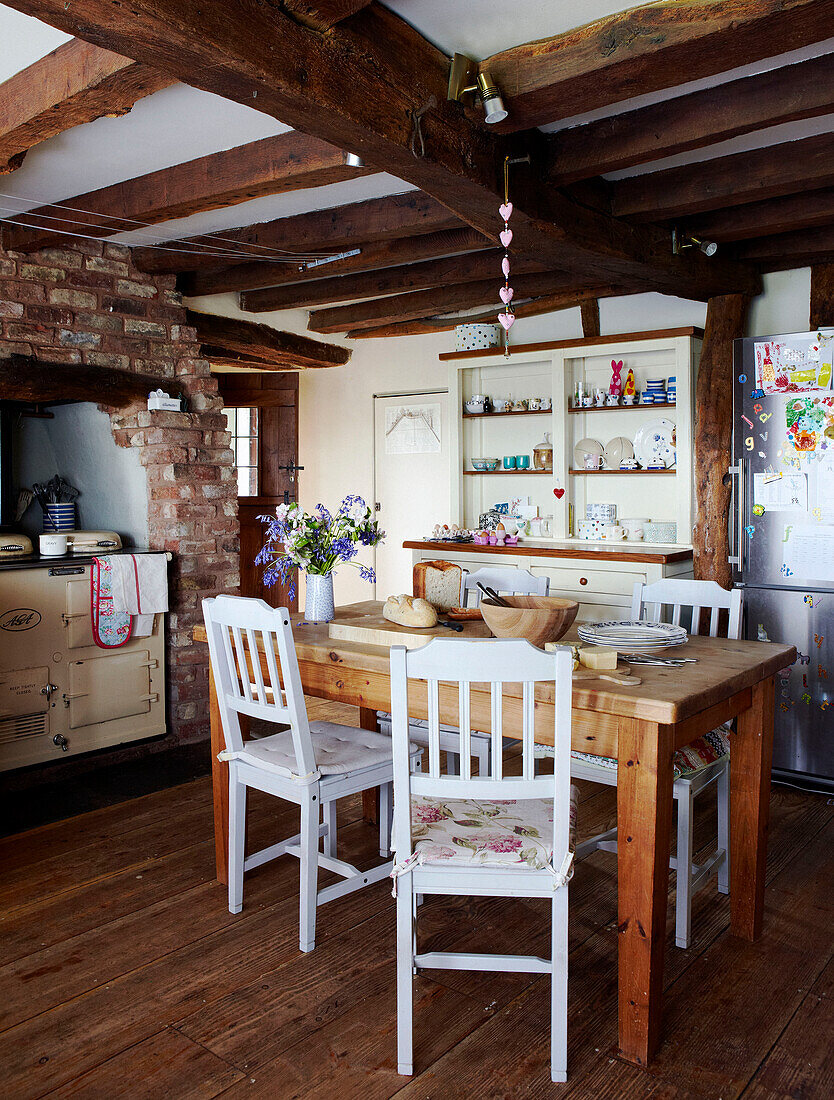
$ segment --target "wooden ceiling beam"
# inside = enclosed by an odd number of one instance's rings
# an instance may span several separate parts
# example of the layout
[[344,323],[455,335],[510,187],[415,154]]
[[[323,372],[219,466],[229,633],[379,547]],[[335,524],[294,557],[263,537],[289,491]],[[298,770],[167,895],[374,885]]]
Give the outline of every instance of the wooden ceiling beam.
[[834,134],[828,133],[812,137],[626,178],[612,185],[612,205],[615,216],[641,221],[678,220],[704,212],[834,185]]
[[284,0],[283,6],[304,24],[318,30],[327,31],[338,23],[354,14],[367,6],[370,0]]
[[72,39],[0,84],[0,174],[19,166],[28,149],[69,129],[107,115],[127,114],[137,100],[177,82],[176,78],[80,39]]
[[[408,294],[399,294],[375,300],[311,312],[308,328],[312,331],[322,333],[338,333],[376,327],[438,314],[490,305],[494,305],[493,318],[501,308],[498,296],[500,277],[456,283]],[[575,275],[562,271],[529,272],[513,279],[515,298],[520,304],[524,299],[562,292],[576,296],[581,283]]]
[[682,230],[699,238],[727,243],[834,224],[834,189],[820,189],[747,204],[739,207],[729,207],[695,216],[680,223]]
[[71,365],[57,364],[37,360],[29,356],[13,355],[0,361],[0,396],[4,400],[40,404],[44,404],[94,400],[108,406],[120,408],[147,398],[147,394],[159,386],[159,377],[88,364]]
[[278,370],[291,370],[340,366],[348,362],[352,354],[350,349],[312,339],[301,335],[280,331],[261,324],[187,310],[187,324],[195,328],[199,342],[209,350],[215,361],[232,361],[238,365],[253,364]]
[[[296,271],[310,253],[343,251],[394,238],[407,238],[461,227],[462,220],[434,199],[418,191],[409,192],[310,212],[222,232],[223,243],[206,236],[161,242],[166,248],[140,247],[133,250],[134,264],[147,273],[207,272],[198,284],[194,274],[193,293],[217,293],[220,289],[246,289],[242,285],[223,286],[231,267],[245,267],[241,280],[247,275],[261,281],[267,267]],[[301,253],[297,263],[263,263],[264,249]],[[251,250],[251,260],[233,256],[223,260],[209,253],[199,254],[200,247],[216,252],[219,244],[229,249]],[[207,273],[213,270],[218,274],[215,280]]]
[[503,95],[509,114],[496,130],[516,131],[538,126],[649,93],[722,72],[822,40],[830,36],[834,7],[829,0],[667,0],[626,10],[548,39],[517,46],[481,61],[480,69],[492,76]]
[[[383,338],[413,335],[421,335],[451,330],[462,324],[487,322],[495,322],[497,309],[493,308],[485,312],[427,317],[411,321],[397,322],[375,328],[354,330],[347,333],[348,338]],[[562,291],[554,294],[547,294],[519,304],[515,310],[517,318],[536,316],[571,308],[580,308],[585,301],[626,293],[622,288],[606,287],[589,287],[583,290]]]
[[[13,251],[32,251],[59,242],[63,234],[75,232],[102,238],[137,228],[137,222],[155,224],[269,195],[337,183],[371,173],[345,165],[344,151],[308,135],[293,131],[211,154],[30,211],[19,217],[28,227],[16,226],[14,219],[4,227],[4,244]],[[217,247],[229,247],[217,241]]]
[[301,269],[299,263],[251,263],[214,271],[186,273],[179,281],[179,287],[188,297],[233,291],[260,290],[264,288],[323,281],[343,276],[495,247],[495,243],[470,227],[466,227],[410,237],[360,244],[358,254],[317,267]]
[[678,97],[665,99],[663,102],[556,132],[550,138],[551,168],[547,175],[553,184],[559,186],[713,144],[769,126],[821,115],[834,109],[834,65],[829,54]]
[[[440,286],[466,278],[473,281],[492,278],[495,294],[500,281],[501,250],[493,248],[477,255],[468,254],[411,264],[405,264],[379,270],[271,288],[240,294],[240,308],[245,311],[257,313],[290,308],[311,307],[337,302],[348,302],[406,291],[417,291]],[[535,261],[520,259],[514,264],[514,274],[542,269]]]
[[[506,141],[446,98],[450,59],[390,10],[374,2],[324,35],[298,24],[275,4],[248,5],[243,20],[237,7],[222,0],[134,0],[127,8],[97,0],[10,0],[11,6],[91,40],[129,53],[148,64],[162,64],[188,83],[250,105],[257,94],[258,109],[304,131],[351,150],[425,191],[487,236],[495,233],[505,157],[528,152],[533,159],[531,170],[514,172],[514,249],[548,268],[571,269],[578,277],[701,299],[727,291],[756,293],[760,287],[756,273],[723,260],[706,262],[700,253],[672,256],[666,231],[632,226],[583,206],[552,187],[542,178],[543,148],[535,134],[527,135],[523,144]],[[802,10],[801,0],[779,0],[780,9]],[[817,6],[828,8],[830,0],[814,0]]]
[[781,234],[741,243],[736,249],[736,253],[748,262],[754,263],[763,271],[785,270],[834,261],[834,224],[825,227]]

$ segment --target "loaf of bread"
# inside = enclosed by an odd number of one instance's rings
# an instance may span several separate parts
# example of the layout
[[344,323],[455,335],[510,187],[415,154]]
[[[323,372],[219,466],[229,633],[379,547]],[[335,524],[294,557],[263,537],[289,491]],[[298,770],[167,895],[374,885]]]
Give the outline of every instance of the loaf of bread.
[[441,560],[429,562],[419,562],[413,566],[413,584],[414,596],[426,600],[441,612],[462,605],[462,586],[464,570],[459,565]]
[[437,624],[438,616],[432,604],[423,599],[403,594],[388,597],[383,607],[383,617],[388,620],[399,625],[423,628],[433,627]]

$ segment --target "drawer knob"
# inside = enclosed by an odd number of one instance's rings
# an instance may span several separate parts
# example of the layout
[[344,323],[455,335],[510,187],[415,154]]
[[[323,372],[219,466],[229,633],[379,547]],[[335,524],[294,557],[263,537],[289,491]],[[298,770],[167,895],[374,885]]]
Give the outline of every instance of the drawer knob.
[[588,579],[584,577],[581,577],[579,581],[580,585],[585,586],[588,584]]

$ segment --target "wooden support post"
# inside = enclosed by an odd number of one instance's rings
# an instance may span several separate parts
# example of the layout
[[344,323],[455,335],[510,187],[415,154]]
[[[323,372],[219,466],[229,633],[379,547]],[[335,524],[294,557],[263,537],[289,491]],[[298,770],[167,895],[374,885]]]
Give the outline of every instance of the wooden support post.
[[728,515],[730,500],[730,487],[724,484],[724,477],[731,462],[733,386],[733,340],[742,336],[748,301],[745,295],[738,294],[712,298],[708,301],[705,331],[695,395],[696,420],[695,427],[695,493],[697,513],[693,534],[695,578],[713,580],[727,588],[731,586],[731,574],[729,563]]
[[811,270],[810,313],[810,330],[834,326],[834,264],[830,263],[812,265]]
[[583,335],[586,338],[600,336],[599,300],[596,298],[590,298],[580,303],[581,316]]

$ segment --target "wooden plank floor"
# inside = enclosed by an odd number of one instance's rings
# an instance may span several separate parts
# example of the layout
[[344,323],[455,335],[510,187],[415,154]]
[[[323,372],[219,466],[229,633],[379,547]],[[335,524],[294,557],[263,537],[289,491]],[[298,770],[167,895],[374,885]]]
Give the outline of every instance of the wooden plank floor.
[[[224,890],[213,881],[210,780],[202,779],[0,841],[0,1096],[16,1100],[40,1097],[233,1098],[541,1097],[612,1098],[827,1098],[834,1095],[834,890],[834,808],[825,797],[774,789],[764,936],[753,946],[730,937],[728,899],[709,887],[695,898],[693,947],[684,952],[673,946],[671,905],[666,980],[666,1040],[648,1072],[616,1059],[616,858],[599,852],[578,866],[571,888],[570,1060],[567,1086],[548,1082],[548,982],[541,976],[432,972],[415,981],[415,1078],[396,1075],[393,900],[386,882],[318,909],[317,950],[305,956],[297,951],[297,863],[287,857],[247,875],[243,914],[229,915]],[[420,949],[496,950],[547,954],[547,904],[505,899],[432,899],[420,911]],[[358,797],[340,804],[340,855],[370,867],[378,859],[376,831],[362,822]],[[297,830],[292,809],[274,799],[252,796],[249,840],[257,847]],[[582,789],[580,836],[613,824],[616,792],[586,784]],[[354,722],[356,711],[310,700],[311,716]],[[708,845],[715,806],[704,797],[696,834],[698,846]]]

